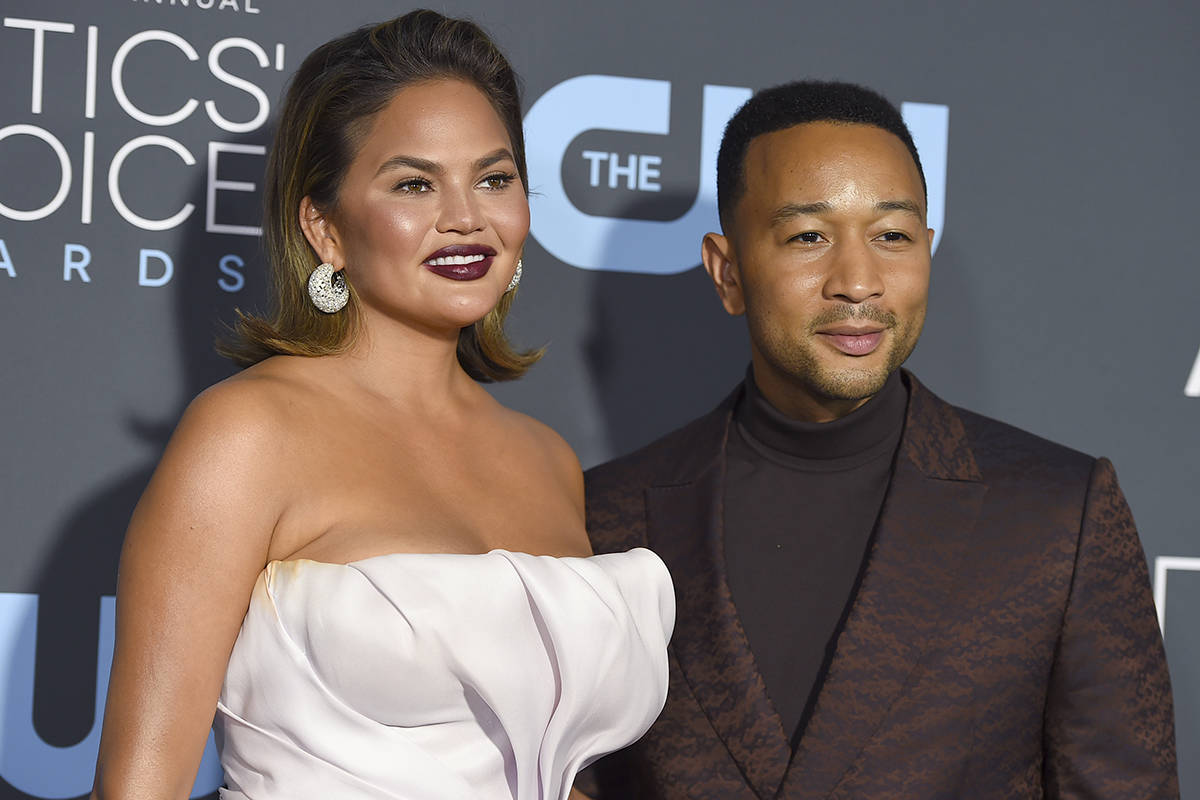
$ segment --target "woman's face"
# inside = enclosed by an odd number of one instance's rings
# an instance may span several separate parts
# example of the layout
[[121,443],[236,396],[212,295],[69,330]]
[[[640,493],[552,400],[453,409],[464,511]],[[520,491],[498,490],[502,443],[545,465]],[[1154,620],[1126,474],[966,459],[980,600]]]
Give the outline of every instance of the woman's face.
[[369,325],[389,319],[430,332],[453,332],[478,320],[495,306],[511,279],[529,227],[529,209],[505,127],[484,94],[470,83],[446,79],[411,85],[403,89],[373,118],[342,183],[336,210],[322,218],[305,203],[300,212],[305,231],[321,259],[341,268],[360,298]]

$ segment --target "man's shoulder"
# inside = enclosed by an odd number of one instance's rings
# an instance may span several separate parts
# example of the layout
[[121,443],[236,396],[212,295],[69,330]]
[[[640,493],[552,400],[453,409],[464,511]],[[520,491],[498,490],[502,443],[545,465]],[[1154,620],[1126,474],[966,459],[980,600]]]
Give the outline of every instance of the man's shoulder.
[[975,453],[994,459],[1003,460],[1036,458],[1044,462],[1078,466],[1086,465],[1090,469],[1095,457],[1013,425],[964,408],[955,406],[955,410],[961,419]]
[[1095,457],[1013,425],[971,410],[947,404],[962,424],[966,439],[984,481],[1015,480],[1061,481],[1073,485],[1086,486],[1097,461]]

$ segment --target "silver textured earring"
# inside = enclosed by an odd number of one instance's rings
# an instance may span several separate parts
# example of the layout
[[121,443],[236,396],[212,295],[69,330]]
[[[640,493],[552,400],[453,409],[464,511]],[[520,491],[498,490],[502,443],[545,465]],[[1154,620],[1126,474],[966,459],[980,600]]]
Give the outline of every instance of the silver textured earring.
[[515,289],[519,285],[522,275],[522,270],[523,264],[522,259],[519,258],[512,278],[508,286],[505,291],[510,292]]
[[323,263],[314,269],[309,278],[307,287],[309,295],[315,307],[324,313],[333,314],[344,308],[348,301],[349,293],[342,271],[335,271],[333,265],[328,263]]

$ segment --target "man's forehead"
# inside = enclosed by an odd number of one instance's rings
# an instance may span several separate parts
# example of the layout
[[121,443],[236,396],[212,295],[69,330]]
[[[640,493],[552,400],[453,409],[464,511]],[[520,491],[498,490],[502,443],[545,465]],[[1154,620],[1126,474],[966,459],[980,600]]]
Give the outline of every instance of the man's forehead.
[[796,180],[810,177],[816,182],[877,178],[902,178],[912,192],[922,195],[919,171],[906,146],[894,133],[871,125],[822,121],[808,122],[760,135],[751,140],[747,149],[744,167],[746,193],[752,194],[794,184]]
[[906,147],[899,137],[887,130],[868,124],[831,121],[818,121],[802,123],[762,134],[753,138],[747,147],[747,160],[811,160],[838,159],[848,153],[859,153],[866,148],[901,155],[911,160]]

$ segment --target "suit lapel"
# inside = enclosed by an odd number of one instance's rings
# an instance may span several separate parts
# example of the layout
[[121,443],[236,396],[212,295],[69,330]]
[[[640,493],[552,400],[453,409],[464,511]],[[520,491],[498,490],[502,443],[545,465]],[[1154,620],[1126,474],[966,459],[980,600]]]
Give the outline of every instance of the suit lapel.
[[788,798],[824,798],[837,786],[904,690],[941,623],[942,612],[954,598],[960,562],[967,550],[986,490],[956,412],[906,374],[911,386],[909,411],[894,473],[869,552],[860,587],[837,643],[836,650],[811,716],[779,795]]
[[671,644],[689,686],[708,719],[750,785],[759,796],[771,797],[782,782],[791,752],[781,721],[770,701],[735,608],[725,574],[722,514],[726,435],[736,393],[710,416],[709,424],[701,428],[678,463],[678,472],[646,490],[647,532],[650,547],[663,559],[673,576],[677,602],[676,628]]

